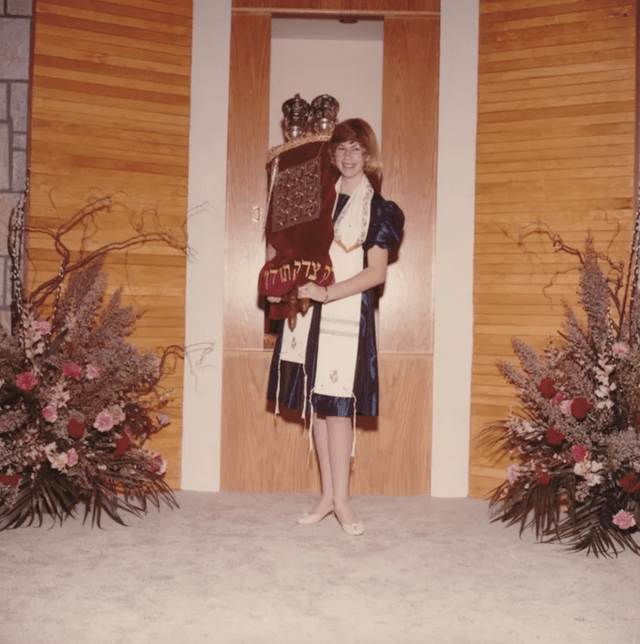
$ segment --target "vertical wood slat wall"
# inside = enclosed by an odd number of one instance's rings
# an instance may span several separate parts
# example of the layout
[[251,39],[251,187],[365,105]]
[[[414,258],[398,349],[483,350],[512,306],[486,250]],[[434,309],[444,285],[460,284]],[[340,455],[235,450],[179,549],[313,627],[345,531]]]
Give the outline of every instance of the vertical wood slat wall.
[[494,463],[478,445],[477,436],[483,427],[504,417],[515,400],[514,390],[501,377],[494,363],[501,358],[516,362],[509,339],[518,336],[540,350],[563,323],[562,300],[577,306],[577,260],[563,253],[554,253],[550,237],[533,232],[532,222],[542,222],[571,246],[581,248],[590,230],[597,248],[626,263],[630,247],[634,196],[636,114],[636,3],[631,0],[546,0],[543,4],[522,0],[481,0],[474,287],[474,338],[470,480],[470,496],[484,497],[505,478],[504,463]]
[[[86,247],[91,248],[133,236],[130,220],[131,213],[150,230],[160,227],[184,239],[187,203],[190,68],[192,7],[190,0],[36,0],[34,15],[34,40],[30,144],[31,184],[29,221],[33,225],[55,228],[91,199],[115,193],[116,206],[100,218]],[[153,350],[173,344],[184,345],[185,257],[181,251],[154,243],[108,260],[108,294],[124,285],[124,302],[143,312],[131,341],[141,348]],[[173,421],[151,443],[169,462],[167,481],[172,487],[180,486],[182,382],[182,364],[178,364],[174,373],[163,382],[172,392],[167,413]],[[57,257],[46,238],[33,234],[29,241],[29,282],[40,283],[57,273]],[[78,235],[70,242],[77,251]]]

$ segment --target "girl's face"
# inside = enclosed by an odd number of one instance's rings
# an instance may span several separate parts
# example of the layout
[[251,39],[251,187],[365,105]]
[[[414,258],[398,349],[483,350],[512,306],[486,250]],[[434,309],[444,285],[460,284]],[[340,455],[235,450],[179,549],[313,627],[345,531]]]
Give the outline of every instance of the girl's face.
[[358,180],[364,173],[364,169],[369,156],[359,143],[355,142],[343,142],[336,146],[334,152],[334,164],[346,180]]

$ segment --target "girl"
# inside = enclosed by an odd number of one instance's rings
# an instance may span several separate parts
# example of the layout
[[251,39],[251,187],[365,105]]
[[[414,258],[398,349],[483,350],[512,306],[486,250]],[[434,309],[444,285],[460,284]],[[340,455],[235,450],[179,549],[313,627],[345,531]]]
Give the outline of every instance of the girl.
[[312,430],[320,467],[322,495],[311,511],[297,519],[300,524],[318,523],[333,511],[346,534],[361,535],[365,531],[349,502],[350,461],[354,436],[353,414],[373,416],[378,415],[378,382],[376,336],[374,324],[374,290],[385,281],[389,250],[398,245],[405,217],[395,202],[385,201],[374,188],[380,185],[380,153],[374,132],[365,120],[349,119],[337,125],[330,140],[332,160],[340,175],[336,188],[337,198],[334,213],[334,239],[330,251],[336,281],[326,288],[310,281],[298,289],[298,297],[314,301],[313,311],[299,317],[293,332],[284,323],[275,348],[271,368],[268,393],[269,400],[306,412],[308,407],[313,411]]

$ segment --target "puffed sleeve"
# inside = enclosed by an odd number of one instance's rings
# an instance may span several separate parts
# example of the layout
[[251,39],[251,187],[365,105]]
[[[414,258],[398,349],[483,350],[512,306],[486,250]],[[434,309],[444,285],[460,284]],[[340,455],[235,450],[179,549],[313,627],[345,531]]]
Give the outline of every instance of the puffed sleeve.
[[405,218],[403,212],[394,202],[384,200],[377,192],[372,200],[371,209],[371,216],[368,234],[363,246],[366,251],[375,245],[388,250],[395,248],[399,244],[404,223]]

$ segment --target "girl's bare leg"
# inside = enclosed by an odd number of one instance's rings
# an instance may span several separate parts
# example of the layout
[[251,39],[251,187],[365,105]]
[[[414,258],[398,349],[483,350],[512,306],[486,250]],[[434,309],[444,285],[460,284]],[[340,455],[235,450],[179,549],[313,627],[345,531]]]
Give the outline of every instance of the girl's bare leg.
[[324,515],[330,511],[333,505],[333,485],[329,447],[327,425],[325,418],[319,418],[314,414],[313,423],[313,432],[315,445],[320,469],[322,490],[322,494],[320,499],[311,512],[311,514],[318,515]]
[[336,516],[343,526],[358,522],[358,517],[349,504],[349,490],[350,464],[353,434],[354,429],[350,417],[327,417],[326,422],[331,479],[333,498],[333,505]]

